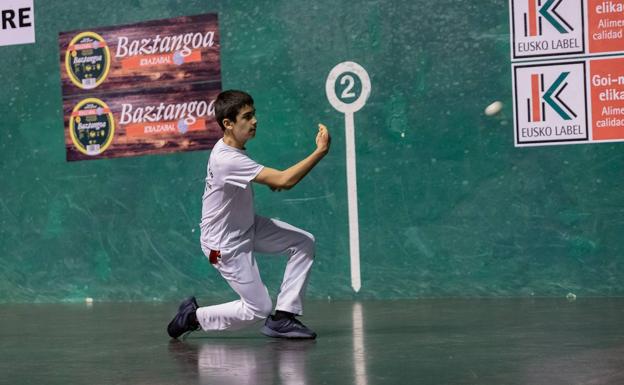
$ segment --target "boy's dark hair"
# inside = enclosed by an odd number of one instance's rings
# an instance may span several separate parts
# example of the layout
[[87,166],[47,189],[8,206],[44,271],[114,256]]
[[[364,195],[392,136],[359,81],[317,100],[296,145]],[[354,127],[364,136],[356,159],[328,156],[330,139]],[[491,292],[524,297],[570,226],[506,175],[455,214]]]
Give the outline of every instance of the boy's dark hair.
[[247,93],[239,90],[227,90],[220,93],[217,97],[214,105],[216,120],[224,132],[225,128],[222,121],[227,118],[233,122],[235,122],[238,114],[243,107],[248,106],[253,106],[254,104],[253,98]]

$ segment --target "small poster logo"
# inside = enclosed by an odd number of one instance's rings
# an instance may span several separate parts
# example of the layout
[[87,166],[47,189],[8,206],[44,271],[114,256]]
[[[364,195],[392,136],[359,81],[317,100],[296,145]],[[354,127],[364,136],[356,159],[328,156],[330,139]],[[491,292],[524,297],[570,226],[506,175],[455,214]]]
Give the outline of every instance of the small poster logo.
[[543,33],[542,21],[544,20],[560,33],[565,34],[574,30],[574,27],[561,15],[557,11],[563,0],[546,0],[542,5],[540,0],[529,0],[529,8],[528,12],[524,13],[524,36],[541,36]]
[[72,39],[67,49],[65,57],[65,65],[67,73],[73,84],[82,89],[91,89],[95,88],[103,82],[107,76],[110,68],[110,52],[107,43],[99,34],[92,32],[83,32]]
[[561,72],[558,76],[548,87],[544,93],[545,86],[544,73],[533,73],[530,75],[531,81],[531,95],[527,100],[527,116],[530,122],[537,122],[546,121],[546,104],[561,118],[565,120],[570,120],[578,115],[561,99],[561,95],[569,84],[566,79],[570,74],[570,72]]
[[88,98],[78,103],[72,111],[69,121],[69,129],[72,141],[75,147],[82,153],[86,155],[93,156],[103,153],[111,143],[114,135],[115,127],[114,117],[108,105],[101,100],[96,98]]

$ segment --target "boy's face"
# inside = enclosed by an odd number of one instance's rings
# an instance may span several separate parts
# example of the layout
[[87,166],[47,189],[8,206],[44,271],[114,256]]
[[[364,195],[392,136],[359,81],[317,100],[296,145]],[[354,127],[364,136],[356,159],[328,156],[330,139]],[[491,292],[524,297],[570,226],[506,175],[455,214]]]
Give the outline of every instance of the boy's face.
[[243,144],[248,140],[254,137],[256,132],[257,120],[255,116],[255,108],[252,106],[244,106],[239,112],[234,123],[228,119],[224,119],[224,125],[226,129],[238,143]]

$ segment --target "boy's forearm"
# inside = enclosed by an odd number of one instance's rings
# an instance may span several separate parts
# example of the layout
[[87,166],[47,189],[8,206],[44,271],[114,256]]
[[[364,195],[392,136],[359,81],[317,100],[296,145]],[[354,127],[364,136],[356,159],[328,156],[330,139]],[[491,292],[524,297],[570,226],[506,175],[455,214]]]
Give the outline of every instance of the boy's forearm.
[[284,171],[285,177],[284,188],[289,189],[293,187],[303,179],[309,172],[328,152],[317,149],[307,157],[302,160]]

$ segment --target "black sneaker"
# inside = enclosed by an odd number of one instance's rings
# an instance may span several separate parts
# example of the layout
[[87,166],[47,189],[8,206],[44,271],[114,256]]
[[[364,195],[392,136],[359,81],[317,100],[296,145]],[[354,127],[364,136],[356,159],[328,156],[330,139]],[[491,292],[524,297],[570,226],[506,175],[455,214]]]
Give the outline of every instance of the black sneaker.
[[294,317],[282,318],[284,319],[276,320],[270,315],[266,320],[265,325],[261,328],[261,333],[269,337],[299,339],[316,339],[316,333],[304,325]]
[[178,312],[169,324],[167,328],[167,331],[171,338],[176,338],[187,332],[198,330],[200,325],[197,321],[195,313],[198,307],[195,297],[190,297],[181,303],[179,307]]

